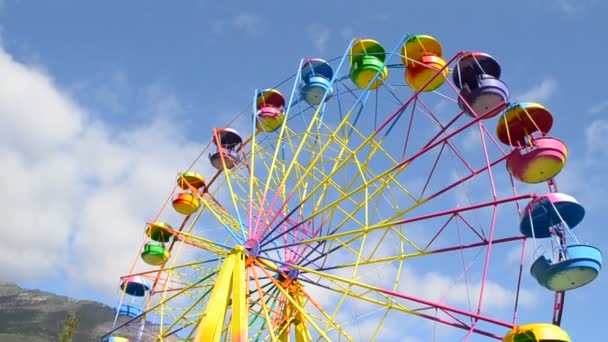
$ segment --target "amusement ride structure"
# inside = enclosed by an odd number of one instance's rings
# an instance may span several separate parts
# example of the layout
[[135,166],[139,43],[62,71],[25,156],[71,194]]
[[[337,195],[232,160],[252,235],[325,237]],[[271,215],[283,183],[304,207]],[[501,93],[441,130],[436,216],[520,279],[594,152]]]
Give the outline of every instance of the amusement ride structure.
[[[571,195],[559,192],[555,178],[566,165],[568,154],[566,143],[550,135],[555,117],[549,109],[536,102],[512,102],[499,62],[487,53],[461,51],[447,58],[438,40],[428,35],[406,35],[390,52],[373,39],[353,39],[342,56],[331,60],[311,58],[301,60],[296,73],[278,85],[256,91],[250,108],[224,127],[208,127],[209,142],[192,164],[166,183],[170,195],[158,215],[145,224],[144,239],[132,270],[122,278],[114,328],[103,341],[127,341],[126,331],[138,341],[396,341],[419,330],[432,335],[424,340],[560,341],[571,341],[561,326],[566,293],[592,282],[600,274],[602,254],[596,247],[579,241],[573,230],[584,220],[585,208]],[[552,310],[538,320],[519,322],[530,286],[536,300]],[[527,249],[534,253],[529,263]]]

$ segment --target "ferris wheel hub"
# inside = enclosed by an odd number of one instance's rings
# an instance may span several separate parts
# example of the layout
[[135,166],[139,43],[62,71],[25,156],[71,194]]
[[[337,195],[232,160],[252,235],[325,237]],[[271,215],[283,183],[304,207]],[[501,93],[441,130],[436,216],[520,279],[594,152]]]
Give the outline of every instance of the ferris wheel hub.
[[256,239],[250,239],[248,240],[247,240],[244,247],[250,257],[258,257],[260,254],[260,244],[258,240]]
[[291,267],[287,265],[280,267],[281,274],[282,276],[292,280],[297,280],[297,279],[299,275],[300,271]]

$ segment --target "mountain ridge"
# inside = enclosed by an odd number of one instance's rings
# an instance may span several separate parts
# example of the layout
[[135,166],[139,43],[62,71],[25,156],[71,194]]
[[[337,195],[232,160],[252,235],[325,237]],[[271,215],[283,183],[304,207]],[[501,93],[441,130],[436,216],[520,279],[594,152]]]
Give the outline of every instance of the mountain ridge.
[[[73,337],[73,342],[85,342],[100,341],[101,337],[112,329],[115,313],[114,309],[105,304],[89,300],[79,300],[35,289],[24,289],[13,283],[0,280],[0,342],[39,342],[58,341],[70,312],[75,312],[79,322]],[[134,340],[137,334],[137,329],[132,328],[120,335]],[[118,325],[127,322],[127,319],[120,317]],[[142,342],[154,339],[144,336]],[[164,339],[170,341],[177,340],[174,338]]]

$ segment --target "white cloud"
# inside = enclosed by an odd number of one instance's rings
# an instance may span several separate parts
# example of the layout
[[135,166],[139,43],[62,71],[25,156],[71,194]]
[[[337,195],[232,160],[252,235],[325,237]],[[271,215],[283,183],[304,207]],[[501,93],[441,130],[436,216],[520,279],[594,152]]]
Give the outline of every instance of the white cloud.
[[263,19],[259,16],[255,14],[247,13],[242,13],[237,15],[232,18],[232,24],[236,29],[253,35],[258,34],[264,29],[266,24]]
[[590,108],[589,108],[588,112],[592,114],[597,114],[604,111],[608,109],[608,99],[607,101],[603,101],[594,105]]
[[107,79],[102,83],[83,81],[77,82],[67,90],[71,97],[78,97],[83,101],[95,107],[96,111],[93,115],[107,117],[123,115],[127,110],[125,106],[124,99],[132,97],[131,90],[128,83],[126,74],[121,71],[114,71],[107,74]]
[[577,8],[576,5],[577,1],[567,0],[558,0],[557,4],[558,4],[559,9],[564,13],[569,14],[573,14],[577,12]]
[[602,119],[592,121],[585,129],[584,134],[585,147],[583,152],[577,154],[573,151],[563,171],[558,175],[557,180],[561,191],[571,194],[588,209],[597,208],[605,208],[607,204],[603,199],[608,196],[608,179],[605,174],[608,174],[608,152],[603,148],[608,134],[608,120]]
[[219,19],[211,22],[211,25],[210,25],[212,33],[214,33],[218,34],[224,32],[225,27],[225,23],[223,20]]
[[64,151],[83,130],[82,122],[84,115],[77,106],[64,98],[54,86],[49,78],[16,62],[0,49],[0,73],[6,76],[0,80],[0,184],[2,191],[0,195],[3,217],[0,227],[4,234],[0,247],[2,258],[0,262],[0,277],[14,279],[30,279],[52,272],[54,266],[64,261],[66,254],[62,246],[68,238],[67,226],[74,215],[68,202],[54,200],[57,194],[69,199],[76,199],[80,189],[72,184],[72,179],[78,175],[74,162]]
[[353,28],[349,26],[345,26],[340,29],[340,35],[341,39],[345,40],[349,40],[353,38],[354,32]]
[[[176,173],[198,150],[194,143],[180,143],[177,130],[172,131],[169,123],[161,119],[148,126],[140,127],[131,132],[119,135],[119,139],[113,140],[106,134],[93,130],[82,139],[82,143],[75,151],[74,158],[78,161],[86,161],[86,154],[94,153],[98,156],[87,165],[79,165],[88,171],[89,178],[99,182],[99,186],[88,186],[89,195],[82,198],[79,204],[79,213],[74,222],[73,243],[71,251],[75,258],[69,263],[73,271],[69,273],[71,280],[93,287],[98,286],[104,288],[114,283],[119,276],[127,272],[132,260],[137,257],[137,249],[143,238],[144,222],[151,219],[171,190]],[[111,254],[101,258],[102,251],[109,250]],[[115,165],[111,170],[104,170],[106,165]]]
[[51,148],[55,148],[69,142],[82,132],[82,122],[85,115],[71,102],[65,99],[54,86],[51,79],[40,72],[30,69],[14,61],[8,54],[0,50],[0,71],[4,76],[0,82],[0,128],[2,132],[2,141],[5,146],[12,146],[20,152],[30,157],[40,157],[49,152]]
[[[404,341],[400,338],[402,335],[395,326],[390,326],[390,324],[386,323],[379,329],[378,328],[381,316],[379,315],[357,322],[348,330],[354,340],[359,341],[383,341]],[[405,337],[406,341],[409,337]]]
[[[113,294],[119,276],[128,271],[142,240],[145,220],[150,220],[169,194],[176,175],[200,150],[199,144],[185,140],[178,126],[170,118],[182,109],[178,99],[169,92],[156,86],[149,87],[144,91],[147,101],[144,109],[150,114],[149,118],[127,129],[113,128],[101,121],[93,119],[64,92],[59,89],[49,75],[14,60],[0,49],[0,72],[6,77],[0,78],[0,165],[0,203],[3,219],[0,227],[4,237],[0,241],[0,278],[15,281],[42,281],[58,274],[65,274],[72,290],[90,295],[95,292],[107,299]],[[200,166],[199,172],[209,175],[208,166]]]
[[[454,284],[451,278],[436,272],[431,272],[420,275],[416,275],[414,271],[405,267],[402,271],[401,281],[399,288],[401,292],[416,296],[433,301],[439,301],[445,296],[445,302],[449,305],[465,306],[469,304],[473,307],[477,305],[481,288],[481,282],[471,283],[467,286],[464,282],[458,282]],[[505,288],[495,282],[488,280],[486,284],[483,306],[485,310],[500,309],[506,308],[513,304],[515,296],[515,292]],[[531,291],[524,289],[520,289],[520,305],[525,306],[534,303],[535,299],[534,295]]]
[[545,79],[535,85],[526,91],[513,97],[515,101],[519,102],[522,101],[527,101],[540,103],[544,103],[554,95],[556,91],[558,86],[557,82],[553,79]]
[[587,11],[593,7],[597,4],[597,0],[559,0],[553,3],[563,13],[567,15],[573,15]]
[[374,17],[375,20],[382,23],[388,23],[390,20],[391,19],[389,14],[384,13],[380,14],[381,13],[377,14]]
[[478,126],[474,126],[462,133],[462,147],[465,151],[469,152],[473,151],[477,151],[481,149],[481,138]]
[[[543,245],[537,244],[536,251],[533,240],[529,239],[525,245],[524,258],[524,266],[529,267],[536,258],[546,251],[543,247]],[[511,266],[519,265],[521,261],[522,255],[522,245],[518,245],[520,246],[511,247],[507,255],[506,259],[507,263]]]
[[585,130],[585,135],[587,147],[587,152],[590,156],[590,158],[603,158],[608,157],[608,153],[605,147],[607,141],[608,133],[608,120],[594,120]]
[[326,52],[327,46],[330,40],[331,32],[329,28],[325,26],[316,24],[312,24],[307,27],[307,36],[311,41],[316,50],[320,53]]

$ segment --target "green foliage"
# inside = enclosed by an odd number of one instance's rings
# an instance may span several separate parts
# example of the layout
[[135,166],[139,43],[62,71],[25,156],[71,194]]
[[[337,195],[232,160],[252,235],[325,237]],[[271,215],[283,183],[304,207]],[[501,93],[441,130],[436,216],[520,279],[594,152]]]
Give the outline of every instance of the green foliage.
[[78,325],[78,319],[76,315],[73,311],[69,313],[68,318],[63,328],[63,332],[59,340],[59,342],[72,342],[72,339],[75,331]]

